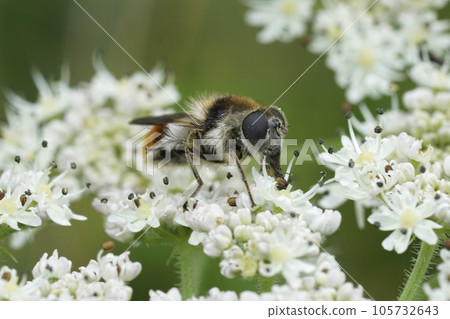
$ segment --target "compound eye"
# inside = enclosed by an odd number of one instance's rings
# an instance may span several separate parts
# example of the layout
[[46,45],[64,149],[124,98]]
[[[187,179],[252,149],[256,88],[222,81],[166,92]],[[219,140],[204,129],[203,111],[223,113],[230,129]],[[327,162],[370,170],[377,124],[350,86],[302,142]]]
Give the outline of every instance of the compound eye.
[[243,133],[245,138],[251,142],[254,146],[260,139],[265,139],[267,134],[268,126],[268,121],[267,117],[263,112],[259,111],[255,111],[246,116],[243,121],[242,128]]

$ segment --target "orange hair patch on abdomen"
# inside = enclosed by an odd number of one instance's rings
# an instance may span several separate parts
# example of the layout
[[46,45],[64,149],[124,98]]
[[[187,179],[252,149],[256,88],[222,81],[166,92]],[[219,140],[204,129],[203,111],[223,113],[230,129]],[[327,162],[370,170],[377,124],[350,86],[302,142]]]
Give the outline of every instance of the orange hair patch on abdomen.
[[[150,148],[150,147],[156,143],[163,137],[163,133],[165,126],[166,125],[155,125],[152,130],[145,135],[144,140],[149,139],[148,143],[145,144],[144,149]],[[154,135],[153,137],[151,136]]]

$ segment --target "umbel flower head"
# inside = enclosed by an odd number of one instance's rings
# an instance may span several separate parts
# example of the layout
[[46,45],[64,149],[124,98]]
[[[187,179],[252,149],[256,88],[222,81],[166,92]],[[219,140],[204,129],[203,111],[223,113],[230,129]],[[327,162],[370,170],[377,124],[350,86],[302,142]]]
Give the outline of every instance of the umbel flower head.
[[98,253],[97,260],[91,260],[86,267],[80,267],[78,271],[71,271],[72,263],[69,259],[59,256],[56,249],[50,257],[46,252],[34,267],[32,273],[33,278],[27,282],[25,277],[21,280],[17,275],[17,271],[6,266],[0,267],[0,299],[5,300],[84,300],[131,300],[132,290],[126,283],[137,277],[141,270],[141,264],[137,262],[131,262],[129,258],[129,252],[116,256],[110,253],[102,256],[103,250]]
[[[383,191],[390,190],[396,184],[409,180],[414,177],[414,166],[408,161],[425,161],[429,158],[422,150],[422,143],[404,134],[382,138],[381,134],[383,130],[381,126],[377,125],[374,129],[376,137],[365,137],[365,141],[360,145],[354,132],[351,118],[351,114],[347,114],[350,137],[343,135],[341,138],[342,148],[336,152],[333,147],[326,148],[322,140],[320,143],[325,151],[321,155],[322,158],[330,168],[335,170],[334,180],[341,185],[340,189],[344,198],[363,202],[370,205],[371,200]],[[339,191],[335,187],[334,191]],[[415,147],[411,147],[413,143]]]
[[[40,73],[34,72],[34,79],[39,92],[37,101],[30,102],[10,91],[7,96],[10,106],[7,116],[8,124],[0,127],[0,170],[10,169],[9,160],[18,154],[25,161],[32,162],[36,156],[36,147],[43,139],[49,142],[45,153],[39,156],[39,167],[55,159],[59,167],[66,168],[73,162],[77,162],[76,180],[93,183],[91,190],[95,191],[115,186],[122,183],[144,191],[147,183],[135,171],[124,169],[125,155],[125,146],[128,139],[138,132],[128,124],[130,118],[151,114],[155,111],[160,114],[164,112],[164,108],[178,100],[179,95],[173,83],[173,78],[165,74],[159,66],[149,73],[151,77],[143,72],[137,72],[117,80],[106,68],[97,56],[94,63],[96,73],[90,81],[74,87],[69,86],[69,75],[67,66],[63,69],[61,80],[48,83]],[[162,83],[159,87],[155,82]],[[17,129],[27,127],[27,130]]]
[[64,179],[71,169],[69,168],[65,170],[55,177],[52,176],[52,172],[57,163],[52,163],[47,169],[38,169],[39,156],[44,150],[47,145],[47,141],[43,141],[45,147],[39,151],[32,169],[28,163],[24,163],[19,156],[15,156],[15,162],[12,168],[4,171],[0,177],[0,224],[5,224],[17,231],[21,229],[18,224],[35,227],[40,226],[43,220],[50,220],[60,225],[66,226],[70,225],[70,219],[83,220],[87,219],[83,216],[74,214],[70,208],[70,203],[80,195],[86,188],[74,192],[63,186],[64,184]]
[[[437,10],[445,5],[448,1],[405,1],[381,0],[376,2],[367,0],[359,1],[323,1],[317,6],[315,1],[289,0],[245,1],[249,9],[244,20],[251,26],[261,27],[256,39],[264,44],[276,41],[287,42],[302,38],[301,41],[311,52],[325,56],[327,66],[334,71],[337,84],[346,90],[347,99],[353,103],[358,103],[367,97],[376,98],[390,94],[390,84],[402,80],[409,69],[414,70],[424,56],[442,57],[450,45],[450,24],[448,20],[438,20]],[[312,21],[311,30],[308,30],[308,21]]]
[[[363,295],[363,290],[361,286],[356,287],[351,283],[345,281],[345,275],[336,263],[333,258],[326,254],[320,254],[315,263],[310,265],[312,268],[308,275],[303,276],[297,288],[287,285],[274,285],[269,292],[259,294],[253,291],[244,291],[239,294],[233,291],[221,291],[217,288],[211,288],[208,292],[206,296],[195,296],[188,300],[204,300],[217,301],[221,300],[234,301],[240,300],[247,301],[251,301],[264,300],[269,301],[273,300],[280,301],[286,300],[307,301],[319,300],[324,301],[367,300]],[[176,288],[172,288],[166,293],[159,290],[149,290],[150,301],[178,301],[183,300],[180,291]]]
[[[230,278],[235,276],[252,277],[259,273],[261,276],[272,277],[279,274],[284,277],[288,285],[296,289],[301,285],[301,278],[315,270],[314,264],[319,254],[319,246],[323,239],[322,235],[330,235],[338,229],[341,219],[340,212],[329,210],[324,211],[308,202],[323,184],[323,178],[307,192],[293,190],[291,185],[286,190],[278,191],[276,181],[264,171],[260,173],[253,168],[254,183],[250,185],[257,206],[252,208],[246,191],[227,187],[212,180],[210,185],[201,189],[195,199],[173,194],[168,186],[149,189],[142,194],[125,191],[102,193],[103,198],[95,198],[93,206],[105,215],[105,225],[109,234],[119,240],[129,241],[134,238],[151,242],[155,236],[161,240],[160,236],[168,236],[166,240],[170,242],[181,233],[189,234],[187,241],[191,245],[202,245],[204,253],[208,256],[221,259],[220,270],[223,275]],[[288,179],[294,158],[286,171],[286,179]],[[168,173],[168,181],[177,178]],[[230,201],[230,193],[234,194],[234,200]]]
[[383,128],[379,125],[382,121],[384,110],[378,109],[379,119],[367,115],[367,109],[364,113],[368,123],[357,122],[359,127],[366,128],[369,123],[376,124],[374,130],[375,138],[366,136],[363,144],[359,143],[353,130],[351,116],[347,115],[350,137],[342,136],[342,149],[336,152],[332,147],[327,148],[321,143],[325,151],[321,155],[329,167],[335,170],[335,185],[330,184],[327,188],[328,193],[320,203],[326,207],[335,207],[341,204],[344,198],[356,201],[358,223],[362,227],[364,223],[364,207],[371,208],[372,212],[368,221],[383,231],[393,231],[391,235],[383,241],[383,247],[387,250],[394,250],[398,253],[405,252],[411,241],[416,237],[432,246],[439,240],[435,230],[443,227],[447,218],[445,211],[450,202],[447,195],[439,195],[448,191],[448,183],[442,175],[442,164],[438,162],[433,163],[434,150],[431,146],[423,147],[423,142],[403,132],[398,135],[389,135],[382,137]]
[[292,41],[295,38],[304,35],[306,31],[306,25],[311,16],[312,12],[313,0],[277,0],[273,1],[257,0],[250,0],[246,2],[251,9],[246,16],[246,22],[253,26],[260,26],[264,28],[257,35],[258,41],[265,43],[273,42],[278,40],[284,42]]
[[419,181],[415,190],[412,194],[408,183],[396,186],[393,192],[390,193],[388,198],[384,195],[386,205],[381,205],[367,220],[383,231],[394,231],[381,243],[386,250],[394,250],[399,254],[405,252],[410,242],[411,236],[414,235],[430,245],[435,245],[439,239],[433,229],[439,229],[443,226],[429,219],[436,211],[438,202],[434,199],[426,198],[420,204],[419,199],[421,181]]

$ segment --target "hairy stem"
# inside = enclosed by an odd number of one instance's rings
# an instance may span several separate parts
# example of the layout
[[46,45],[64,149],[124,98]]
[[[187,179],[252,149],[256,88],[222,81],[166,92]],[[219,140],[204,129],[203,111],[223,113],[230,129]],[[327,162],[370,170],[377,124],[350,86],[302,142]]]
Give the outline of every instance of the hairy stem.
[[194,264],[193,255],[191,249],[188,248],[189,244],[183,244],[178,247],[179,261],[180,291],[184,300],[191,298],[194,294],[193,273],[194,267],[193,262]]
[[179,277],[179,288],[184,301],[185,300],[194,296],[199,296],[201,285],[202,271],[205,265],[205,260],[201,248],[198,246],[192,246],[185,241],[180,243],[175,249],[177,250],[178,260],[177,264]]
[[401,294],[399,298],[400,301],[409,301],[413,300],[417,292],[418,288],[420,288],[422,284],[435,250],[438,246],[438,244],[432,245],[422,242],[417,258],[415,259],[415,263]]

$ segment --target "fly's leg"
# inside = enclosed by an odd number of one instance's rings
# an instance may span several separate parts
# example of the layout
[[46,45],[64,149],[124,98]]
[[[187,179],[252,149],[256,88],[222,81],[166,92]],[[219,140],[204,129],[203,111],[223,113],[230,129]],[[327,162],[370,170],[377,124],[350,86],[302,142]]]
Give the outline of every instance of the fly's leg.
[[193,162],[193,153],[192,149],[188,146],[186,144],[185,149],[186,159],[190,166],[195,178],[196,178],[198,185],[196,189],[192,195],[191,196],[191,197],[195,197],[197,195],[204,183],[200,176],[196,167]]
[[248,183],[247,178],[239,160],[239,159],[234,151],[231,152],[235,160],[243,181],[246,187],[250,200],[252,207],[255,207],[256,205],[254,201],[253,197],[251,193],[250,187]]

